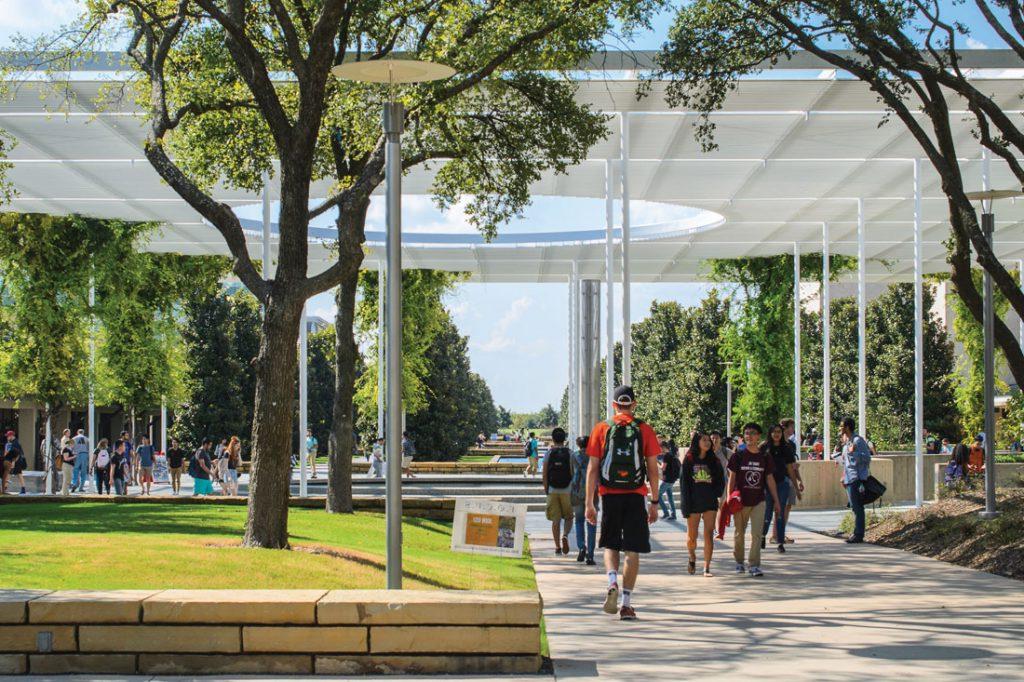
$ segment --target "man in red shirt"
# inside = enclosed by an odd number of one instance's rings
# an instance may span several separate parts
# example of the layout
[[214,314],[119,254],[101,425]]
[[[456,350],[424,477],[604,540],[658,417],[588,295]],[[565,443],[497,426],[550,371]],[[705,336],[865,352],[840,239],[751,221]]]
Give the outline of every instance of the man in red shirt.
[[[594,525],[597,521],[597,512],[594,502],[596,489],[601,498],[601,529],[599,546],[604,548],[604,563],[608,573],[609,587],[603,608],[606,613],[613,614],[618,610],[621,620],[636,620],[636,614],[630,603],[639,570],[639,554],[650,552],[649,524],[658,520],[658,504],[648,493],[658,490],[659,474],[657,458],[660,453],[659,443],[653,428],[632,416],[637,402],[631,386],[620,386],[615,390],[613,405],[616,414],[611,420],[596,424],[589,438],[587,451],[590,461],[587,472],[586,519]],[[625,555],[622,591],[622,606],[618,608],[620,555],[623,551]]]

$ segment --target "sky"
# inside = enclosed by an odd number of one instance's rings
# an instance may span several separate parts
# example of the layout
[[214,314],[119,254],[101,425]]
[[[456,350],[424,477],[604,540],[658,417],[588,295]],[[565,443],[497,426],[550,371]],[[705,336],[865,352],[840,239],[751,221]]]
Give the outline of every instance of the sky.
[[[568,341],[567,304],[567,284],[490,284],[462,283],[445,302],[461,332],[468,337],[472,368],[488,382],[496,402],[513,411],[536,411],[549,402],[557,407],[567,382]],[[7,46],[15,34],[31,36],[47,32],[75,18],[82,4],[74,0],[0,0],[0,48]],[[503,230],[524,232],[557,229],[601,228],[604,223],[604,201],[591,201],[538,197],[520,220],[515,220]],[[439,213],[425,196],[404,197],[403,220],[405,231],[443,231],[454,232],[471,230],[458,208],[446,214]],[[631,289],[631,321],[643,320],[653,300],[673,300],[685,305],[696,305],[709,287],[697,284],[634,284]],[[956,17],[973,30],[966,46],[977,49],[1006,47],[991,28],[986,26],[973,3],[964,4],[943,0]],[[650,30],[634,37],[625,47],[633,49],[658,49],[666,38],[672,15],[668,10],[655,19]],[[664,207],[634,202],[631,208],[633,226],[664,220]],[[335,310],[330,295],[320,295],[311,300],[309,312],[331,320]],[[381,227],[384,220],[379,202],[370,210],[370,226]],[[615,321],[616,339],[621,339],[621,309]],[[621,301],[621,293],[616,286],[616,301]]]

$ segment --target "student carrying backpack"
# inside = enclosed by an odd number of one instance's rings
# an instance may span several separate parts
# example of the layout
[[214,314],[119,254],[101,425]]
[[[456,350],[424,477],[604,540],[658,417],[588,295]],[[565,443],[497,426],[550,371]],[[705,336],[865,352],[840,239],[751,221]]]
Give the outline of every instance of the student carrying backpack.
[[547,461],[546,465],[548,474],[547,478],[549,487],[561,489],[569,487],[572,482],[572,470],[571,451],[566,447],[552,447],[547,454]]
[[608,429],[605,436],[605,450],[601,459],[600,480],[601,485],[608,489],[633,490],[643,486],[647,479],[647,470],[641,454],[644,450],[641,435],[642,420],[635,419],[621,424],[614,420],[608,420]]

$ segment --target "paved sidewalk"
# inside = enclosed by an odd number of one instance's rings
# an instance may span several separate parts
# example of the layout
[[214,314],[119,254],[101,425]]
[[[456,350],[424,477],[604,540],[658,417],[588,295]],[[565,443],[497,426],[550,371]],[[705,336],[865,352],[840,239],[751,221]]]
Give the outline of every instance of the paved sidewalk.
[[642,559],[640,578],[632,601],[641,620],[627,624],[600,611],[607,581],[602,565],[587,568],[570,557],[555,557],[549,524],[541,514],[530,514],[528,525],[539,587],[544,599],[547,633],[557,678],[596,677],[619,680],[678,679],[892,680],[901,677],[935,680],[1024,679],[1024,584],[896,550],[869,545],[850,545],[800,528],[821,520],[794,514],[790,534],[796,541],[783,556],[770,548],[763,553],[764,579],[733,575],[730,527],[725,542],[716,542],[713,579],[686,575],[685,536],[681,522],[658,522],[653,529],[654,552]]

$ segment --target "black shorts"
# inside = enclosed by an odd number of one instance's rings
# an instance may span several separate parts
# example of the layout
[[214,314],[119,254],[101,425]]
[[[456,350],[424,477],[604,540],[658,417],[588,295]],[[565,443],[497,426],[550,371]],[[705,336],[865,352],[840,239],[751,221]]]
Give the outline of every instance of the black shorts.
[[646,496],[638,494],[606,494],[601,499],[602,512],[601,517],[599,547],[615,550],[647,553],[651,552],[647,504]]

